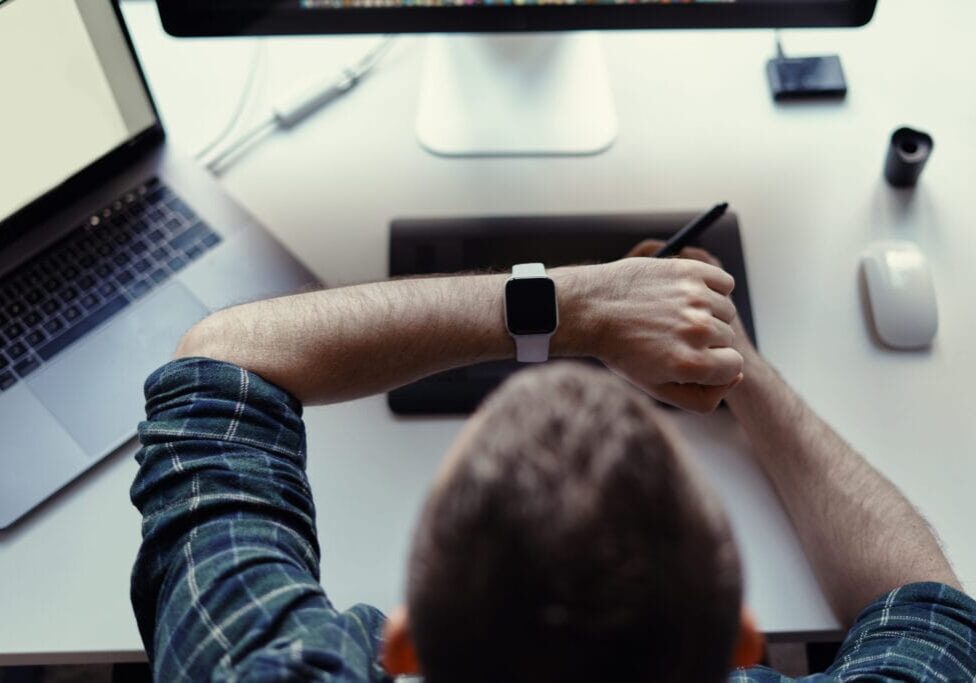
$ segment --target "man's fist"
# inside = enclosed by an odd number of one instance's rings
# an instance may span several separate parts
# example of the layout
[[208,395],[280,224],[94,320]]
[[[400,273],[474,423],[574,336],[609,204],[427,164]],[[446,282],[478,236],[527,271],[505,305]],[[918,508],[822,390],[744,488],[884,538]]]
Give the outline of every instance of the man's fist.
[[598,356],[608,367],[660,400],[694,412],[710,412],[742,378],[743,358],[734,347],[735,335],[732,325],[737,313],[729,297],[735,280],[714,264],[688,258],[666,259],[638,258],[652,255],[663,243],[649,239],[635,247],[625,259],[607,265],[610,271],[601,300],[606,307],[606,328],[600,335]]

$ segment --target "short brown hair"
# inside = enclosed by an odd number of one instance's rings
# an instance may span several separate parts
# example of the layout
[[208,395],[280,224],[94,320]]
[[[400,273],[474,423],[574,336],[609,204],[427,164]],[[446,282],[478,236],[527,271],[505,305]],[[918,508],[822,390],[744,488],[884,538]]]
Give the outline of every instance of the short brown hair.
[[720,681],[729,671],[740,618],[741,580],[739,563],[727,521],[685,463],[648,397],[608,373],[576,363],[562,363],[520,373],[495,393],[479,411],[478,422],[454,468],[429,497],[416,532],[409,565],[408,598],[411,631],[427,683],[634,681]]

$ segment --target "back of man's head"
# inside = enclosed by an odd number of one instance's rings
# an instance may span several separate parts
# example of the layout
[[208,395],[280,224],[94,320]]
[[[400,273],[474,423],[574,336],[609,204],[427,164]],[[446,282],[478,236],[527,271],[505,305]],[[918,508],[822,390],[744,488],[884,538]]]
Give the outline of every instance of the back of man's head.
[[520,373],[485,402],[460,445],[461,450],[429,498],[416,533],[409,567],[408,606],[411,633],[427,683],[647,681],[720,681],[729,670],[740,621],[741,580],[737,556],[728,525],[713,497],[686,463],[649,398],[606,372],[568,363]]

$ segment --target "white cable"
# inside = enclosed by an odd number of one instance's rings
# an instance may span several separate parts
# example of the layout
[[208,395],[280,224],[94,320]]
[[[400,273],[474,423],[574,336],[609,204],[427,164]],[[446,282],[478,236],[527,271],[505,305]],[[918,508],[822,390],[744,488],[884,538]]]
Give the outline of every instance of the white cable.
[[265,56],[265,44],[262,40],[254,48],[247,76],[243,85],[240,97],[231,115],[222,130],[204,146],[194,154],[194,159],[199,161],[221,144],[233,131],[239,122],[252,93],[259,67]]
[[297,125],[322,108],[350,91],[371,71],[376,67],[392,45],[395,38],[391,35],[385,35],[382,40],[357,61],[341,70],[339,74],[299,89],[276,100],[271,109],[271,115],[258,123],[232,141],[206,164],[207,169],[215,173],[222,171],[225,163],[254,141],[277,128],[289,129]]

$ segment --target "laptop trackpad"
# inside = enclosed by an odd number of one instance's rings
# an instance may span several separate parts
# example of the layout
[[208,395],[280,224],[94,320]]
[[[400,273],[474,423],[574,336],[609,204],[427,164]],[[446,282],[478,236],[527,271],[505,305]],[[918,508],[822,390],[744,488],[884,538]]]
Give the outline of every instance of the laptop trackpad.
[[134,307],[59,356],[53,363],[30,378],[27,384],[89,456],[100,457],[123,443],[133,435],[139,421],[145,419],[143,385],[150,373],[170,359],[182,335],[209,312],[181,283],[174,281],[137,303]]

